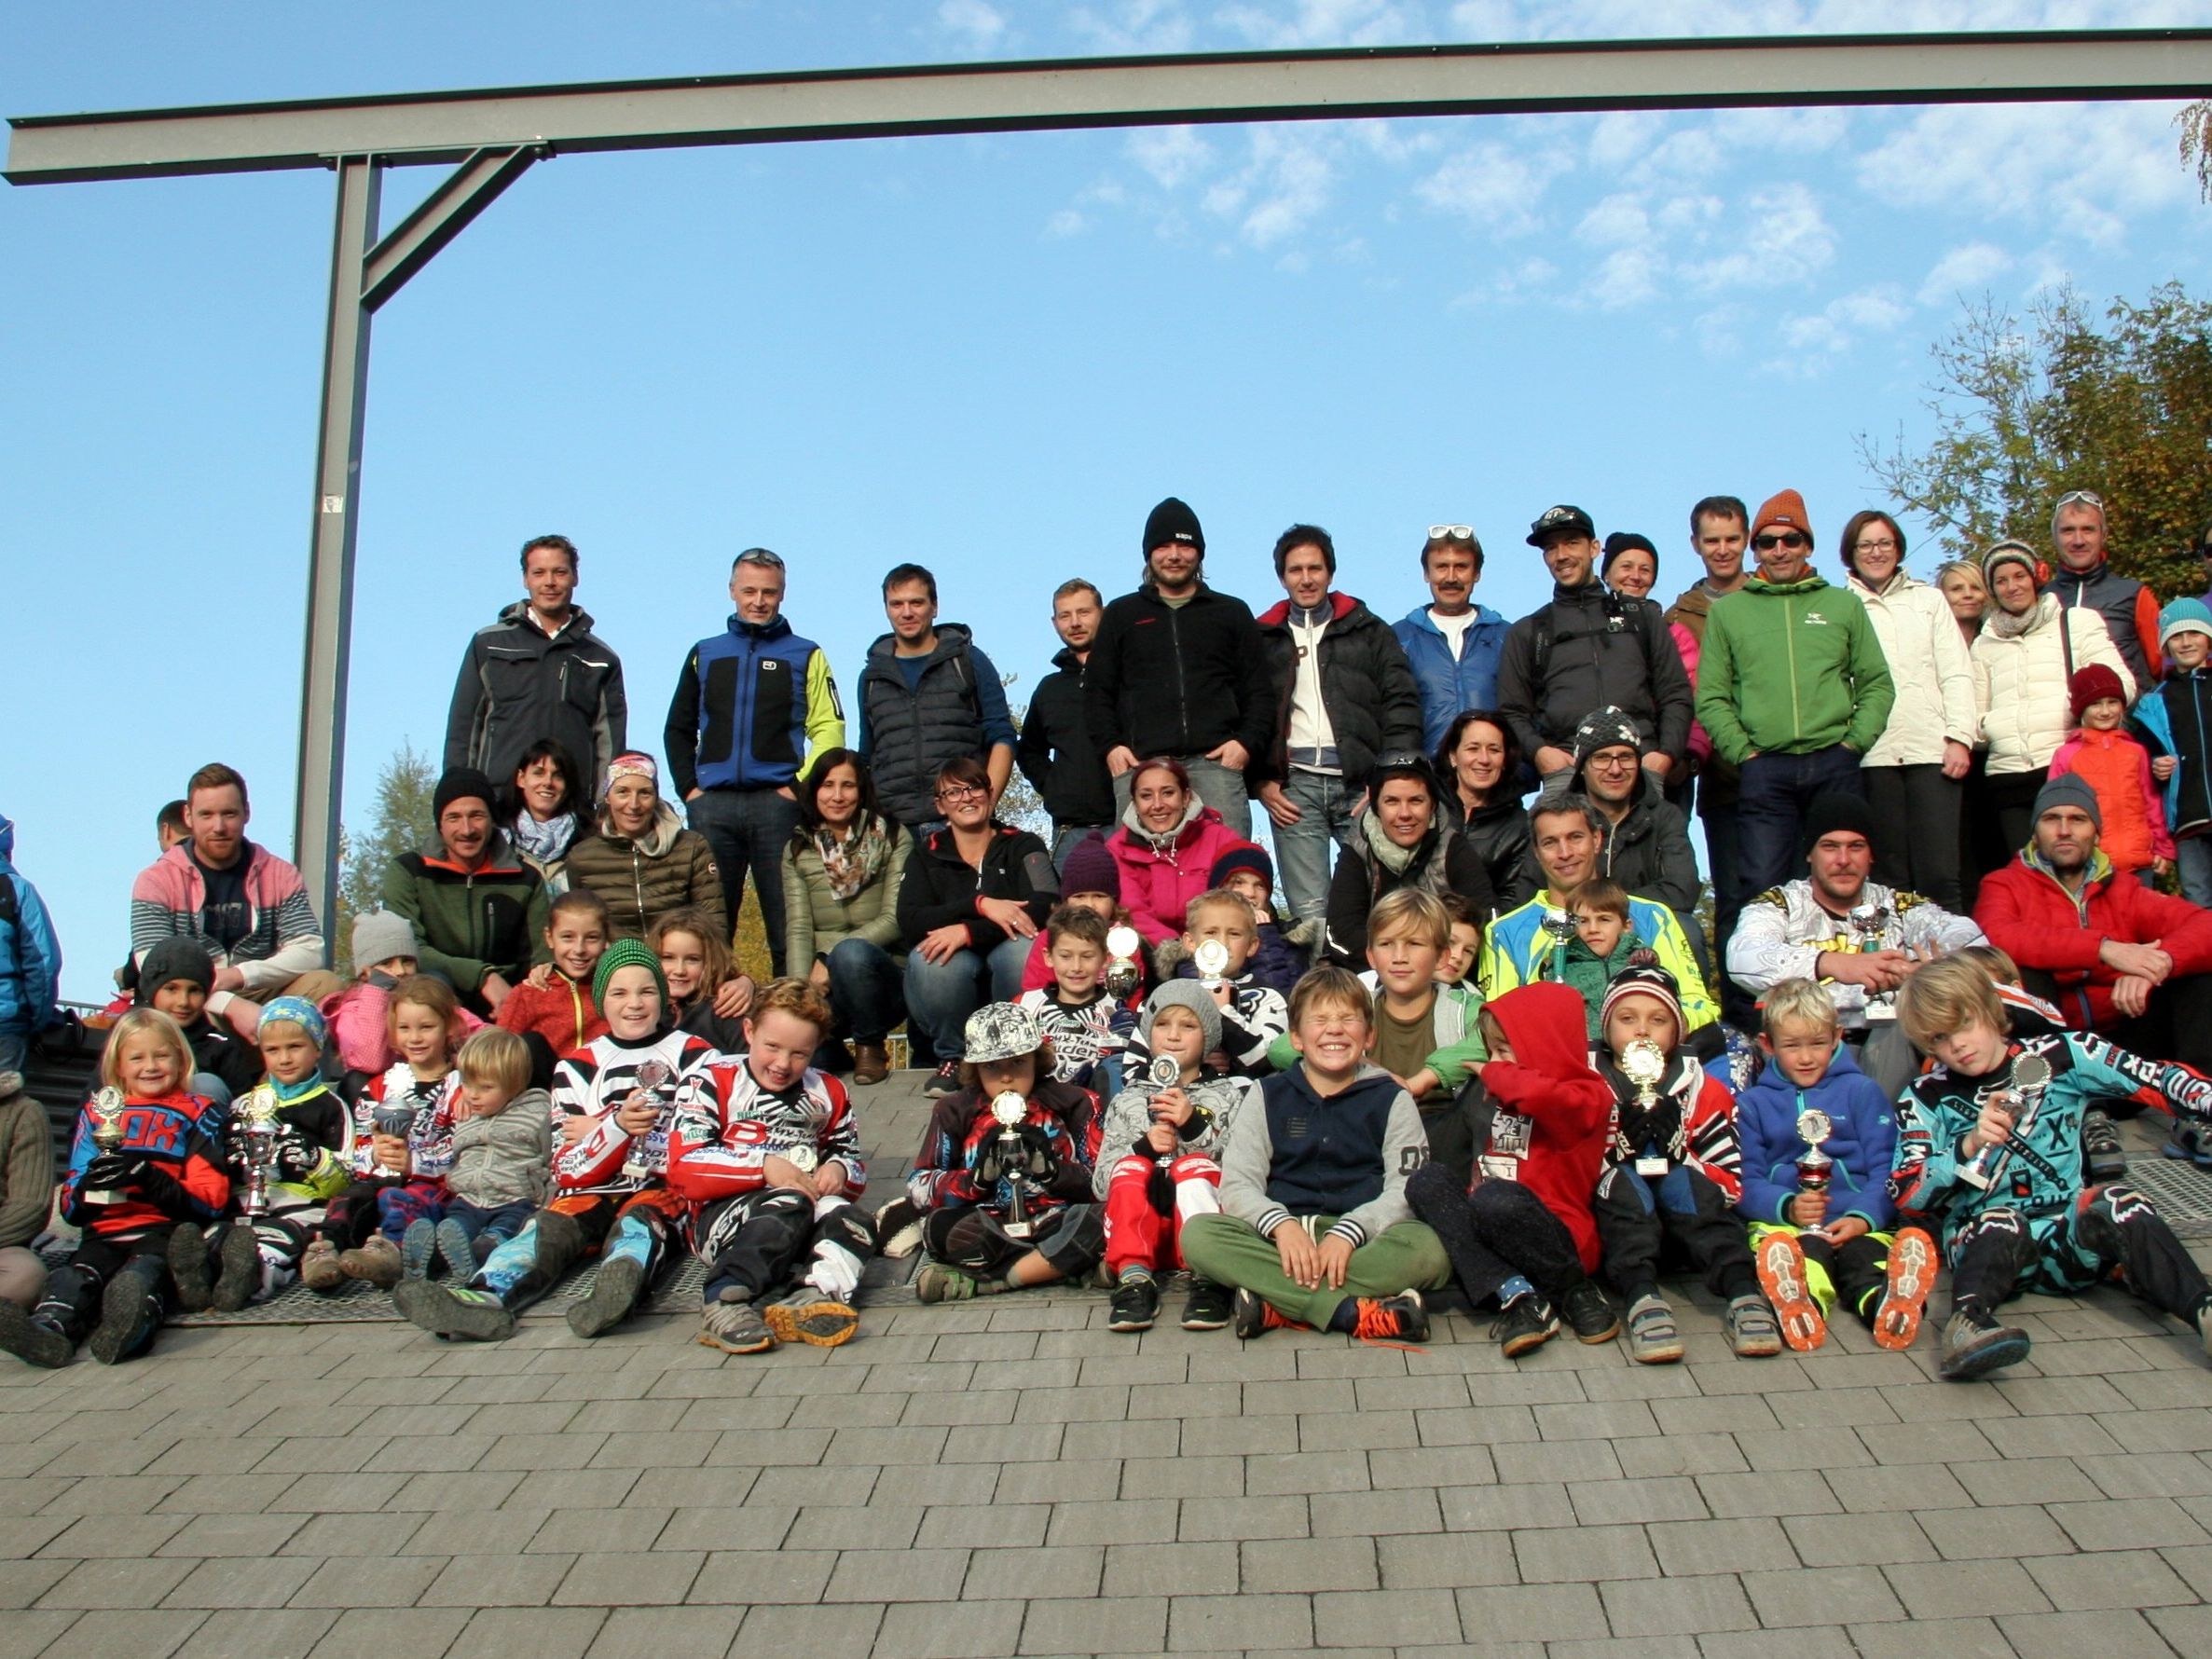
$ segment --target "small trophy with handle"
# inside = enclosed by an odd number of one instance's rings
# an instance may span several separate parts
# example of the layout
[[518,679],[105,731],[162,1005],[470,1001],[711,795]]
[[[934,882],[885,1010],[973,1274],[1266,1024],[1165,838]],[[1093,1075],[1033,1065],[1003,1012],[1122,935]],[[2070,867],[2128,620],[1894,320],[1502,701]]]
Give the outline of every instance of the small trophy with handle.
[[[1658,1089],[1668,1071],[1668,1058],[1658,1045],[1646,1038],[1639,1038],[1624,1046],[1617,1062],[1622,1074],[1635,1086],[1638,1109],[1648,1113],[1658,1098]],[[1670,1161],[1664,1156],[1643,1154],[1640,1149],[1635,1156],[1635,1173],[1649,1178],[1664,1177],[1668,1172]]]
[[1034,1224],[1027,1212],[1026,1168],[1028,1150],[1019,1130],[1028,1114],[1028,1103],[1019,1091],[1010,1090],[996,1094],[992,1101],[992,1115],[1000,1127],[997,1132],[1002,1177],[1008,1186],[1009,1204],[1002,1228],[1010,1239],[1026,1240],[1034,1234]]
[[1834,1123],[1828,1114],[1817,1108],[1806,1108],[1796,1118],[1796,1131],[1807,1146],[1795,1163],[1799,1190],[1807,1193],[1826,1193],[1833,1181],[1834,1159],[1823,1151],[1823,1143],[1834,1134]]
[[277,1119],[278,1101],[274,1091],[264,1084],[249,1091],[239,1107],[238,1129],[241,1143],[245,1186],[240,1201],[242,1213],[251,1219],[265,1215],[268,1210],[279,1128]]
[[1192,959],[1202,985],[1210,992],[1226,983],[1226,976],[1229,961],[1229,949],[1219,939],[1207,939],[1197,944]]
[[[1869,902],[1861,902],[1849,911],[1848,918],[1862,954],[1882,951],[1884,937],[1892,915],[1888,909]],[[1893,993],[1870,990],[1866,991],[1863,1006],[1864,1018],[1870,1022],[1894,1021],[1897,1017]]]
[[[2010,1120],[2013,1138],[2023,1134],[2032,1124],[2052,1075],[2051,1066],[2038,1054],[2021,1054],[2013,1063],[2009,1086],[1992,1094],[1988,1103],[1997,1105]],[[1988,1190],[2010,1150],[2004,1143],[1989,1143],[1956,1172],[1958,1180],[1974,1187]]]
[[1136,960],[1142,947],[1142,938],[1136,929],[1124,924],[1109,928],[1106,938],[1107,965],[1103,980],[1109,994],[1119,999],[1125,999],[1135,991],[1142,978]]
[[[385,1105],[376,1109],[372,1116],[373,1128],[378,1136],[405,1144],[409,1139],[415,1127],[417,1113],[414,1107]],[[396,1167],[386,1165],[378,1166],[374,1172],[380,1177],[396,1180],[403,1179],[408,1174],[408,1159],[404,1151]]]
[[[631,1137],[622,1172],[625,1177],[633,1180],[643,1180],[655,1173],[646,1157],[649,1131]],[[672,1067],[661,1060],[653,1059],[639,1063],[635,1075],[635,1090],[649,1095],[662,1087],[674,1076]]]
[[[90,1139],[97,1153],[104,1158],[119,1150],[125,1140],[124,1114],[126,1096],[121,1090],[112,1086],[103,1086],[91,1097],[87,1109],[92,1122]],[[82,1197],[85,1202],[107,1205],[128,1202],[131,1196],[126,1192],[105,1188],[83,1192]]]

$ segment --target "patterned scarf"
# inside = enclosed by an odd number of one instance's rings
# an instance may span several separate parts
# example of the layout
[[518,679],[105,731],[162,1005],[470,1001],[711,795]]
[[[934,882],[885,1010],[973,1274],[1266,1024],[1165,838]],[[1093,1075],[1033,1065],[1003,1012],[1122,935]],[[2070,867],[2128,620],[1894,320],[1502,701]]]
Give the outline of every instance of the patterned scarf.
[[541,823],[527,809],[518,813],[511,827],[511,832],[518,848],[539,864],[551,864],[564,857],[578,831],[579,820],[574,812],[564,812]]
[[822,864],[831,890],[840,903],[848,903],[882,875],[889,857],[891,843],[883,819],[872,815],[863,819],[858,818],[842,838],[825,824],[813,832],[813,843]]

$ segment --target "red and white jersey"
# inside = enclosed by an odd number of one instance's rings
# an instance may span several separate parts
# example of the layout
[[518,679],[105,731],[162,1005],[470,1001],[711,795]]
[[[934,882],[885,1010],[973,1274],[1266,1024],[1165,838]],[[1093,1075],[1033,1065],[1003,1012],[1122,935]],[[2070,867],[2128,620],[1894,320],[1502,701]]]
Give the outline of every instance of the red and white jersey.
[[462,1085],[457,1069],[450,1069],[441,1079],[426,1080],[417,1076],[404,1059],[367,1081],[352,1109],[353,1145],[350,1162],[357,1177],[378,1173],[372,1139],[378,1111],[389,1108],[412,1108],[414,1122],[407,1133],[410,1174],[425,1178],[443,1176],[452,1164],[455,1104]]
[[744,1059],[724,1059],[694,1072],[687,1080],[676,1110],[668,1145],[667,1184],[679,1195],[702,1205],[762,1187],[763,1159],[804,1149],[817,1165],[835,1160],[846,1170],[846,1196],[858,1197],[867,1179],[849,1096],[838,1078],[808,1068],[794,1090],[773,1094],[757,1080]]
[[[677,1100],[691,1074],[721,1056],[708,1042],[680,1030],[673,1030],[646,1044],[627,1045],[610,1035],[598,1038],[558,1064],[551,1095],[555,1146],[554,1171],[556,1186],[566,1193],[627,1193],[663,1185],[666,1167],[668,1133]],[[642,1090],[660,1109],[655,1123],[644,1133],[634,1137],[618,1124],[614,1112],[632,1092]],[[581,1117],[591,1125],[579,1140],[567,1145],[563,1126]]]

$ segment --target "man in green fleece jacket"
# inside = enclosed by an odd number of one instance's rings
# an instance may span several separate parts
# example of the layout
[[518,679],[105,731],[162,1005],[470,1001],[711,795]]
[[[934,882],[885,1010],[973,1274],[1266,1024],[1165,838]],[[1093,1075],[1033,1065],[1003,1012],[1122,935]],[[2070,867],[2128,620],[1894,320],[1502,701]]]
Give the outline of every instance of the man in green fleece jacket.
[[1764,503],[1753,520],[1752,544],[1760,572],[1738,590],[1713,602],[1704,632],[1696,707],[1719,756],[1741,769],[1739,841],[1743,889],[1755,894],[1789,880],[1798,863],[1802,813],[1817,796],[1834,789],[1860,795],[1859,760],[1882,733],[1895,696],[1886,660],[1870,619],[1856,596],[1829,584],[1810,569],[1813,535],[1802,498],[1785,489]]

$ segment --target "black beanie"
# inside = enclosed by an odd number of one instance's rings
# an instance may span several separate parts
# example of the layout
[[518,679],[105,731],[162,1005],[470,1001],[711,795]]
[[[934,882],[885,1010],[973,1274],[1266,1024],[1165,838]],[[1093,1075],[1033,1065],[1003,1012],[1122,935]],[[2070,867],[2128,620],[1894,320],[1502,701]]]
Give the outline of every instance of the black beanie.
[[1146,524],[1141,553],[1147,557],[1152,550],[1161,546],[1178,542],[1192,546],[1202,556],[1205,546],[1203,533],[1195,513],[1181,499],[1171,497],[1160,502],[1150,513]]
[[165,938],[149,949],[139,966],[135,999],[139,1007],[150,1006],[153,995],[163,984],[181,980],[199,984],[204,991],[212,991],[214,969],[213,959],[205,944],[193,936],[177,935]]
[[1656,563],[1658,557],[1658,551],[1651,540],[1639,532],[1616,530],[1606,537],[1602,544],[1603,554],[1601,569],[1601,575],[1608,575],[1613,564],[1621,553],[1633,549],[1642,551],[1650,555]]
[[1824,793],[1815,799],[1806,810],[1803,824],[1803,850],[1808,856],[1821,836],[1837,831],[1852,831],[1863,836],[1871,847],[1877,843],[1875,815],[1866,802],[1855,794],[1837,790]]
[[448,805],[458,801],[472,798],[481,799],[488,809],[494,808],[497,800],[490,779],[480,770],[470,767],[449,768],[440,778],[433,793],[433,820],[441,816]]

